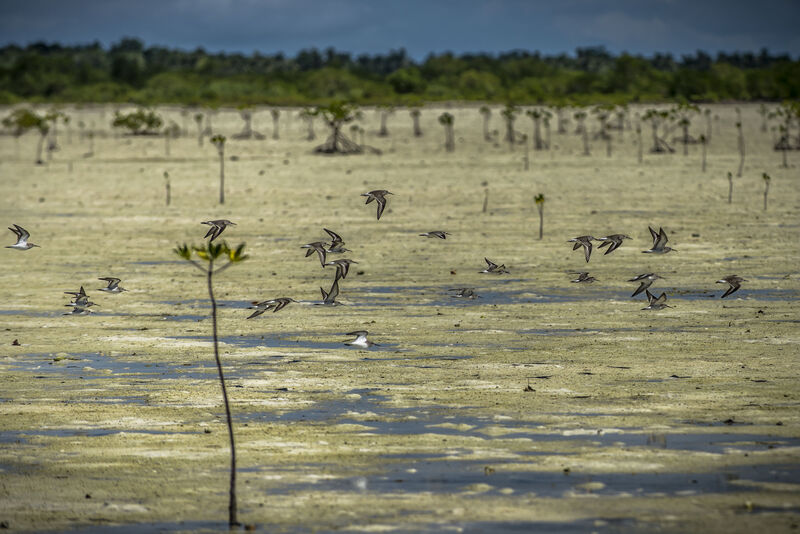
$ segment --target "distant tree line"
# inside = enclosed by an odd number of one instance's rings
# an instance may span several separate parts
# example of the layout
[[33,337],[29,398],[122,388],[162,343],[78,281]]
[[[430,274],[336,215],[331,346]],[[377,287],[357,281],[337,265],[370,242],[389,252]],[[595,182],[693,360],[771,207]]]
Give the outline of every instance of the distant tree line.
[[715,58],[702,51],[676,59],[671,54],[656,54],[651,57],[626,54],[612,55],[602,47],[577,48],[575,55],[544,56],[539,53],[517,50],[500,54],[432,54],[417,63],[402,49],[383,54],[354,56],[331,48],[302,50],[293,59],[282,54],[209,53],[200,48],[190,51],[153,46],[147,47],[138,39],[126,38],[106,49],[98,43],[73,46],[37,43],[22,47],[11,45],[0,48],[0,105],[21,101],[70,102],[132,102],[142,104],[172,103],[206,105],[307,105],[341,100],[364,104],[410,104],[426,101],[451,100],[530,103],[615,103],[638,101],[786,100],[800,98],[800,61],[785,55],[771,55],[766,49],[758,53],[719,53]]

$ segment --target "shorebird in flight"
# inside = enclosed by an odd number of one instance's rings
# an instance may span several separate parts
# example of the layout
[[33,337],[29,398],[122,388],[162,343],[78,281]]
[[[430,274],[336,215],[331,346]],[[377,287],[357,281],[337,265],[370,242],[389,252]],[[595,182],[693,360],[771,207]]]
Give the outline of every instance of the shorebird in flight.
[[649,290],[645,290],[648,301],[648,306],[647,306],[641,310],[658,310],[662,309],[666,307],[673,307],[666,304],[667,299],[666,294],[662,292],[660,296],[656,298]]
[[336,260],[333,260],[324,264],[326,266],[331,265],[336,267],[336,280],[341,279],[345,279],[348,273],[351,264],[357,264],[358,262],[348,259],[340,259]]
[[65,306],[73,306],[73,311],[65,313],[62,315],[87,315],[93,311],[88,307],[95,305],[95,303],[91,302],[87,302],[83,305],[77,305],[73,303]]
[[572,283],[591,283],[597,280],[594,276],[589,276],[589,272],[573,272],[578,275],[578,279],[571,280]]
[[127,290],[119,286],[119,283],[122,281],[118,278],[112,277],[102,277],[98,280],[106,281],[108,285],[104,288],[99,288],[98,290],[110,293],[119,293]]
[[7,227],[17,236],[17,240],[15,244],[4,247],[20,250],[27,250],[34,247],[41,247],[38,245],[34,244],[27,241],[30,236],[29,232],[17,224],[13,224],[13,227]]
[[591,241],[595,239],[594,237],[586,235],[588,236],[580,236],[571,239],[566,242],[574,242],[573,251],[578,249],[579,247],[583,246],[585,255],[586,262],[589,262],[592,250],[592,245]]
[[83,287],[84,286],[81,286],[78,292],[72,292],[68,291],[64,292],[66,294],[73,295],[76,301],[82,298],[86,298],[87,296]]
[[433,238],[446,239],[446,236],[451,234],[449,232],[441,231],[430,231],[432,232],[427,232],[419,234],[419,236],[427,237],[429,238]]
[[644,274],[641,274],[627,281],[632,282],[640,282],[639,286],[630,297],[634,297],[639,294],[643,291],[647,290],[653,283],[657,279],[664,279],[661,276],[653,273],[648,273]]
[[372,342],[367,339],[368,331],[360,330],[356,331],[345,334],[351,336],[356,336],[356,339],[352,341],[343,343],[346,345],[367,348],[378,344]]
[[476,298],[482,298],[476,294],[472,288],[453,288],[448,291],[454,291],[458,293],[451,295],[452,298],[463,298],[472,300]]
[[731,275],[717,281],[716,283],[726,283],[730,286],[720,298],[724,298],[735,292],[740,288],[741,282],[749,281],[736,275]]
[[597,246],[598,250],[608,245],[610,245],[607,251],[606,249],[604,256],[605,255],[609,254],[615,250],[620,247],[624,239],[631,239],[629,236],[621,234],[612,234],[605,237],[600,237],[596,239],[603,242]]
[[327,247],[326,252],[331,253],[340,253],[349,252],[349,250],[344,247],[344,242],[340,235],[326,228],[323,228],[326,233],[331,237],[331,244]]
[[386,200],[385,196],[392,193],[386,190],[374,190],[367,193],[361,194],[361,196],[367,196],[366,204],[368,204],[373,201],[373,200],[377,202],[377,219],[379,220],[385,208],[387,200]]
[[211,226],[204,238],[210,237],[209,243],[214,241],[225,229],[228,226],[235,225],[237,224],[227,220],[214,220],[202,222],[200,223]]
[[653,239],[653,245],[651,249],[641,252],[646,253],[664,254],[672,251],[677,251],[677,250],[667,246],[668,238],[662,227],[657,233],[652,227],[647,226]]
[[326,251],[325,247],[326,243],[318,241],[301,246],[301,248],[305,248],[308,249],[305,255],[307,257],[314,253],[316,251],[318,254],[320,262],[324,269],[326,257]]
[[323,288],[320,288],[322,295],[323,301],[319,304],[324,305],[330,305],[334,306],[342,304],[335,300],[339,293],[338,277],[336,278],[333,283],[329,291],[325,292]]
[[283,298],[272,299],[260,302],[253,302],[253,305],[248,308],[257,310],[246,318],[249,319],[256,317],[270,310],[274,313],[286,307],[288,304],[296,301],[290,298],[281,297]]
[[89,299],[82,285],[78,292],[63,292],[66,294],[73,295],[73,300],[68,304],[64,306],[84,307],[90,305],[94,305],[94,303],[89,303]]
[[74,300],[64,306],[67,307],[73,307],[73,311],[63,315],[81,315],[91,313],[90,307],[96,305],[94,302],[90,302],[88,297],[82,285],[77,293],[68,291],[63,293],[73,295]]
[[478,273],[501,274],[505,274],[509,273],[504,264],[502,265],[498,265],[487,258],[484,258],[487,264],[487,268]]

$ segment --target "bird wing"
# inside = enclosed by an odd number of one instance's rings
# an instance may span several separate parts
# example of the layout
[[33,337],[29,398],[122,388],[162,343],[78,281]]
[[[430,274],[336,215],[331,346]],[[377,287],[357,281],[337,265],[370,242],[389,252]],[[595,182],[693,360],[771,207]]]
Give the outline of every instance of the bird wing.
[[[605,255],[609,254],[621,246],[622,242],[621,240],[613,240],[612,238],[612,240],[604,242],[604,244],[607,243],[611,242],[611,245],[605,253]],[[599,247],[598,248],[602,248],[602,245]]]
[[266,312],[266,308],[262,308],[264,309],[258,309],[246,318],[249,319],[250,319],[258,316]]
[[108,289],[112,289],[116,288],[121,281],[121,279],[113,277],[102,277],[98,279],[101,280],[108,282]]
[[666,234],[663,229],[664,228],[660,228],[657,237],[656,241],[654,245],[654,248],[663,248],[666,244],[668,240],[668,238]]
[[487,263],[489,269],[492,269],[497,268],[497,264],[496,264],[487,258],[484,258],[486,263]]
[[339,289],[338,280],[334,280],[330,290],[327,295],[326,300],[334,301],[336,297],[337,297],[339,293]]
[[336,233],[326,228],[323,228],[326,233],[331,237],[332,241],[332,246],[336,243],[343,243],[343,239]]
[[207,235],[211,234],[211,239],[210,237],[209,243],[213,241],[224,231],[225,227],[223,226],[219,226],[215,224],[209,231]]
[[639,286],[630,297],[634,297],[639,294],[643,291],[650,287],[651,283],[653,283],[648,280],[642,280]]
[[319,256],[319,258],[323,268],[324,268],[326,259],[326,252],[324,248],[318,245],[317,246],[313,248],[315,249]]
[[650,304],[656,306],[664,304],[666,302],[667,298],[666,294],[662,292],[662,294]]
[[589,262],[592,250],[592,244],[589,240],[583,243],[583,244],[585,252],[585,256],[586,262]]
[[21,241],[25,241],[30,237],[30,233],[19,225],[14,224],[19,233],[19,237]]
[[659,235],[653,228],[648,226],[648,229],[650,233],[653,240],[654,246],[658,239]]
[[378,205],[377,210],[377,219],[379,220],[385,208],[386,203],[386,199],[382,197],[378,197],[376,201]]
[[721,297],[722,298],[724,298],[738,290],[740,287],[739,283],[733,284],[735,283],[727,282],[731,285]]

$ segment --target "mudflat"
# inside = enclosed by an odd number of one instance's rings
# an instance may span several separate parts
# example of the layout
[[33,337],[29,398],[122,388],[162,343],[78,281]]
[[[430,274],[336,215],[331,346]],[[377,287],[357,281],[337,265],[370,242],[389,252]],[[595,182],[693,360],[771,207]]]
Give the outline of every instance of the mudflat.
[[[239,519],[264,531],[597,531],[680,532],[787,531],[800,525],[800,271],[800,183],[795,153],[785,169],[754,106],[741,106],[747,157],[740,178],[734,105],[714,105],[707,169],[702,173],[700,144],[668,154],[649,154],[649,126],[643,123],[644,162],[639,164],[634,130],[613,131],[610,157],[604,141],[590,134],[591,155],[585,157],[580,135],[552,131],[550,150],[532,151],[525,171],[523,146],[506,144],[498,111],[491,118],[496,141],[485,142],[478,108],[454,106],[456,151],[446,153],[438,108],[422,108],[423,137],[413,137],[411,118],[401,109],[389,119],[389,137],[377,137],[378,114],[365,112],[366,143],[383,151],[381,155],[323,156],[311,154],[327,133],[316,124],[317,141],[306,141],[306,124],[289,109],[281,113],[280,140],[234,140],[242,124],[235,110],[220,111],[214,125],[229,138],[225,150],[226,203],[218,205],[219,161],[215,148],[192,133],[171,142],[168,157],[164,138],[119,136],[109,130],[112,108],[68,109],[72,131],[59,131],[59,149],[46,165],[34,165],[37,136],[0,136],[0,211],[5,226],[20,224],[42,248],[21,251],[3,248],[0,284],[0,520],[14,531],[210,531],[227,529],[228,440],[212,351],[208,296],[203,275],[172,252],[179,243],[201,244],[208,219],[234,220],[219,239],[246,245],[250,258],[215,277],[222,355],[231,396],[239,463]],[[300,245],[327,239],[323,227],[341,234],[355,263],[340,284],[340,307],[316,306],[335,275]],[[568,238],[629,234],[613,254],[595,249],[588,264]],[[644,272],[661,274],[650,291],[667,294],[670,309],[642,311],[647,302],[629,279]],[[64,316],[69,295],[83,285],[97,307],[89,316]],[[300,301],[248,321],[250,302],[279,297]],[[664,228],[676,253],[641,254],[653,244],[647,227]],[[381,219],[360,194],[376,189],[392,191]],[[365,350],[343,345],[354,330],[367,330],[378,345]],[[720,300],[727,285],[715,282],[733,273],[746,279],[739,291]],[[127,293],[102,294],[105,276],[119,277]],[[508,267],[508,275],[480,274],[486,258]],[[263,110],[254,115],[254,128],[271,134],[271,117]],[[77,127],[78,122],[96,131],[92,157]],[[538,240],[537,194],[544,194],[544,237]],[[453,299],[453,288],[472,288],[480,299]],[[589,271],[595,283],[572,283],[573,271]],[[762,172],[772,176],[766,212]],[[531,133],[531,120],[520,116],[515,129]],[[450,232],[445,240],[417,235],[437,230]],[[165,171],[170,176],[171,205],[165,205]],[[705,119],[697,117],[691,133],[705,132]],[[158,110],[180,124],[179,109]],[[728,203],[728,172],[734,172],[732,203]]]

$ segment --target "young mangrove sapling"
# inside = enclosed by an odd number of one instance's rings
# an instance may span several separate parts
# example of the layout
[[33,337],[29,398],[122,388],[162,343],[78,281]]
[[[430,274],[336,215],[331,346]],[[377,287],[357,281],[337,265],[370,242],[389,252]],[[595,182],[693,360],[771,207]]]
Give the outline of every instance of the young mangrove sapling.
[[[232,265],[248,258],[244,251],[245,244],[241,244],[234,249],[230,249],[225,242],[216,244],[209,242],[202,246],[189,246],[184,244],[175,248],[174,252],[183,259],[194,266],[206,275],[207,288],[211,305],[212,331],[214,354],[225,409],[231,456],[229,494],[229,527],[233,528],[239,525],[237,517],[236,477],[236,452],[232,418],[223,369],[219,353],[217,314],[217,306],[213,289],[213,276],[223,271]],[[215,269],[215,262],[224,260],[228,260],[226,264]],[[192,256],[194,255],[204,262],[205,266]]]

